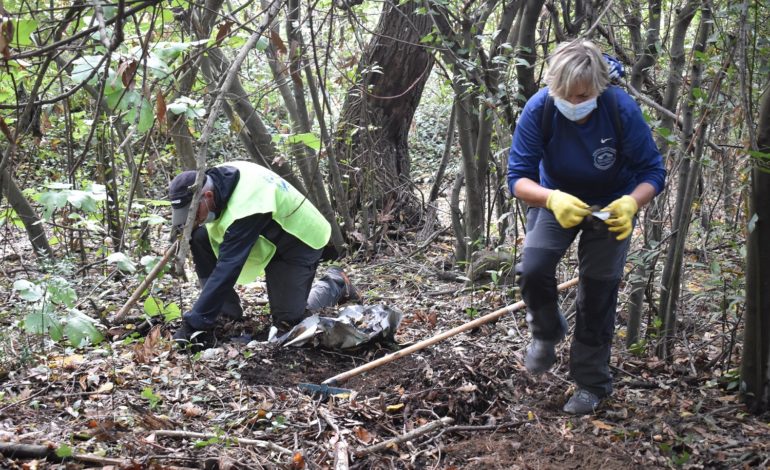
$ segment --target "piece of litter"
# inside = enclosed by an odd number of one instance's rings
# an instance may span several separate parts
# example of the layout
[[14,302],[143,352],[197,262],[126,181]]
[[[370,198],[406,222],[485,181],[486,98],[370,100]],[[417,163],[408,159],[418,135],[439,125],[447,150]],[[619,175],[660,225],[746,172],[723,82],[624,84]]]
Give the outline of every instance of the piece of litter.
[[593,216],[601,220],[607,220],[610,216],[610,212],[604,211],[594,211],[596,212],[592,212],[592,216]]

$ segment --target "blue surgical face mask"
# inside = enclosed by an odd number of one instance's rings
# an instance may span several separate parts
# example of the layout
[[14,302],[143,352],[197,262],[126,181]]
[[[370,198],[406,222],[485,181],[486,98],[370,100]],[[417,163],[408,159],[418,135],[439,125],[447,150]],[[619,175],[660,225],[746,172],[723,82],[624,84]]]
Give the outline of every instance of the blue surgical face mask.
[[560,112],[568,119],[572,121],[578,121],[589,115],[593,110],[597,108],[597,98],[595,97],[577,104],[572,104],[563,99],[554,97],[554,101],[555,105]]

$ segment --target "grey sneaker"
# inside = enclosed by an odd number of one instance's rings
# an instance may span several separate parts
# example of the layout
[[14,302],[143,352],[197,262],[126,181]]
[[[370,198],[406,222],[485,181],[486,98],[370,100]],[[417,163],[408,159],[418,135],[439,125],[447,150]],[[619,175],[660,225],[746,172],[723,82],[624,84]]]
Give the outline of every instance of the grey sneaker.
[[562,411],[575,415],[582,415],[594,413],[596,409],[600,404],[601,400],[598,396],[589,391],[578,388],[565,405]]
[[525,361],[525,366],[529,373],[534,374],[541,374],[549,370],[556,361],[555,347],[558,341],[552,341],[533,339],[527,350]]
[[331,266],[326,271],[325,276],[342,285],[342,290],[340,299],[338,301],[338,305],[350,302],[362,303],[363,299],[362,295],[360,293],[350,280],[348,276],[343,269],[337,266]]

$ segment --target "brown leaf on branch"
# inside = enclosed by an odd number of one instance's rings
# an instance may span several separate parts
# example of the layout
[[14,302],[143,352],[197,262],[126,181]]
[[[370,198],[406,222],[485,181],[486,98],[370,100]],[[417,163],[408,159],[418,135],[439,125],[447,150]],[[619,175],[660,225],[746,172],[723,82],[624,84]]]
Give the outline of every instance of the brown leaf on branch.
[[128,61],[124,61],[119,64],[117,71],[117,75],[120,77],[123,84],[127,88],[132,88],[134,83],[134,79],[136,75],[137,66],[137,62],[134,60],[130,60]]
[[216,44],[220,44],[230,33],[231,30],[234,23],[229,20],[225,20],[219,27],[216,38],[215,40]]
[[278,32],[274,31],[271,31],[271,40],[276,50],[280,54],[285,54],[288,52],[286,47]]

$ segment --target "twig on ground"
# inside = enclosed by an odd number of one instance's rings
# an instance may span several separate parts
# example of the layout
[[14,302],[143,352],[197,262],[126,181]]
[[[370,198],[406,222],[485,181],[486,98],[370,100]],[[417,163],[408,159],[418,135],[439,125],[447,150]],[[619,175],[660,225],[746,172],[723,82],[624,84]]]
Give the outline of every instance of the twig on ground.
[[525,423],[524,421],[512,421],[504,423],[487,425],[464,425],[450,426],[443,430],[444,433],[456,432],[479,431],[496,431],[500,429],[519,427]]
[[[10,442],[0,442],[0,455],[13,459],[46,459],[56,461],[61,461],[65,457],[58,456],[56,452],[58,447],[54,444],[46,445],[41,445]],[[134,463],[130,460],[120,459],[105,457],[89,454],[83,454],[73,453],[65,458],[82,462],[94,463],[104,465],[114,465],[122,467],[127,467]]]
[[27,397],[14,402],[1,408],[0,409],[0,413],[2,413],[13,407],[31,400],[47,393],[51,389],[51,384],[49,384],[41,390],[34,394]]
[[207,439],[218,438],[227,440],[231,439],[242,445],[253,445],[259,447],[265,448],[287,455],[294,456],[293,451],[278,445],[269,441],[241,438],[236,436],[220,435],[212,433],[202,433],[189,431],[169,430],[157,430],[153,432],[156,436],[176,438],[186,438]]
[[355,455],[360,457],[381,451],[403,442],[409,441],[415,438],[428,433],[434,430],[453,423],[454,419],[450,417],[444,417],[437,421],[432,422],[404,434],[369,447],[356,449]]
[[336,441],[333,445],[334,451],[334,470],[347,470],[349,467],[349,462],[348,451],[349,447],[336,422],[329,412],[325,409],[319,407],[318,411],[319,415],[324,419],[335,432]]

